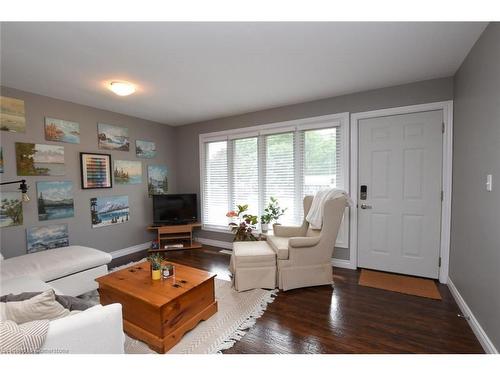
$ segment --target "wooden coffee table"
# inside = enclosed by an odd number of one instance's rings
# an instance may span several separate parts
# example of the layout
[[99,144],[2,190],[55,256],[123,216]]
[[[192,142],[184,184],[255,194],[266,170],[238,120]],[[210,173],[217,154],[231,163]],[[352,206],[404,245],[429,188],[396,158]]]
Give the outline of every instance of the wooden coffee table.
[[168,279],[155,281],[151,279],[149,262],[144,262],[98,278],[100,301],[103,305],[118,303],[122,304],[124,329],[127,334],[146,343],[154,350],[160,353],[164,353],[178,343],[184,334],[195,327],[201,321],[207,319],[217,311],[217,303],[215,299],[214,279],[216,275],[212,273],[178,264],[172,263],[175,267],[175,275]]

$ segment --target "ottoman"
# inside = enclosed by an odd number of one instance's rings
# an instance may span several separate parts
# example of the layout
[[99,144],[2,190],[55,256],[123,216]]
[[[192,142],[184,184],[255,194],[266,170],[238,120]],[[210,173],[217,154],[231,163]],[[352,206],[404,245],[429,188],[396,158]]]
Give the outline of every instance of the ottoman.
[[268,245],[266,241],[247,241],[243,242],[233,242],[233,251],[230,262],[230,270],[233,275],[234,288],[239,292],[256,288],[273,289],[276,287],[276,255],[272,248]]

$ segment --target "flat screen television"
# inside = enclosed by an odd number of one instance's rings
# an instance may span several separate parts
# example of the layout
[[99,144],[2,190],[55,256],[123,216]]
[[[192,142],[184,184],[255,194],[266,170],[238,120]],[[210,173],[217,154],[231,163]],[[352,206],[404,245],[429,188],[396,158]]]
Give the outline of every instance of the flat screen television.
[[154,225],[172,225],[193,223],[198,221],[197,198],[196,194],[170,194],[166,195],[153,195],[153,207]]

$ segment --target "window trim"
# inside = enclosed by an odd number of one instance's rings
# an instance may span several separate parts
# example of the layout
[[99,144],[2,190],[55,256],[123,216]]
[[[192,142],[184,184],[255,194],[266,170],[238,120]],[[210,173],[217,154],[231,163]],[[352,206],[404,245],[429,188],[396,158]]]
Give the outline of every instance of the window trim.
[[[350,132],[349,125],[349,112],[339,113],[312,117],[259,125],[235,129],[199,134],[199,156],[200,178],[200,217],[202,221],[202,229],[215,232],[230,233],[228,227],[209,225],[205,225],[203,222],[204,193],[205,189],[204,183],[205,179],[205,154],[204,145],[209,142],[224,141],[230,141],[235,139],[252,137],[294,131],[298,131],[328,128],[335,126],[332,122],[337,122],[341,130],[341,142],[342,146],[341,150],[342,170],[344,189],[350,194],[350,150],[349,136]],[[339,230],[339,234],[335,247],[349,248],[349,208],[346,209],[344,220]]]

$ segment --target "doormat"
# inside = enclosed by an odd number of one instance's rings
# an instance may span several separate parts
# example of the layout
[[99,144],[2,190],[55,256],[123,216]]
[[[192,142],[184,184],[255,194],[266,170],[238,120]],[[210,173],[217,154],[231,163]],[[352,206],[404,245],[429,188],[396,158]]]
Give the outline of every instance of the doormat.
[[400,275],[389,273],[362,269],[358,284],[364,286],[412,295],[433,299],[440,300],[442,299],[438,289],[434,281],[429,279]]

